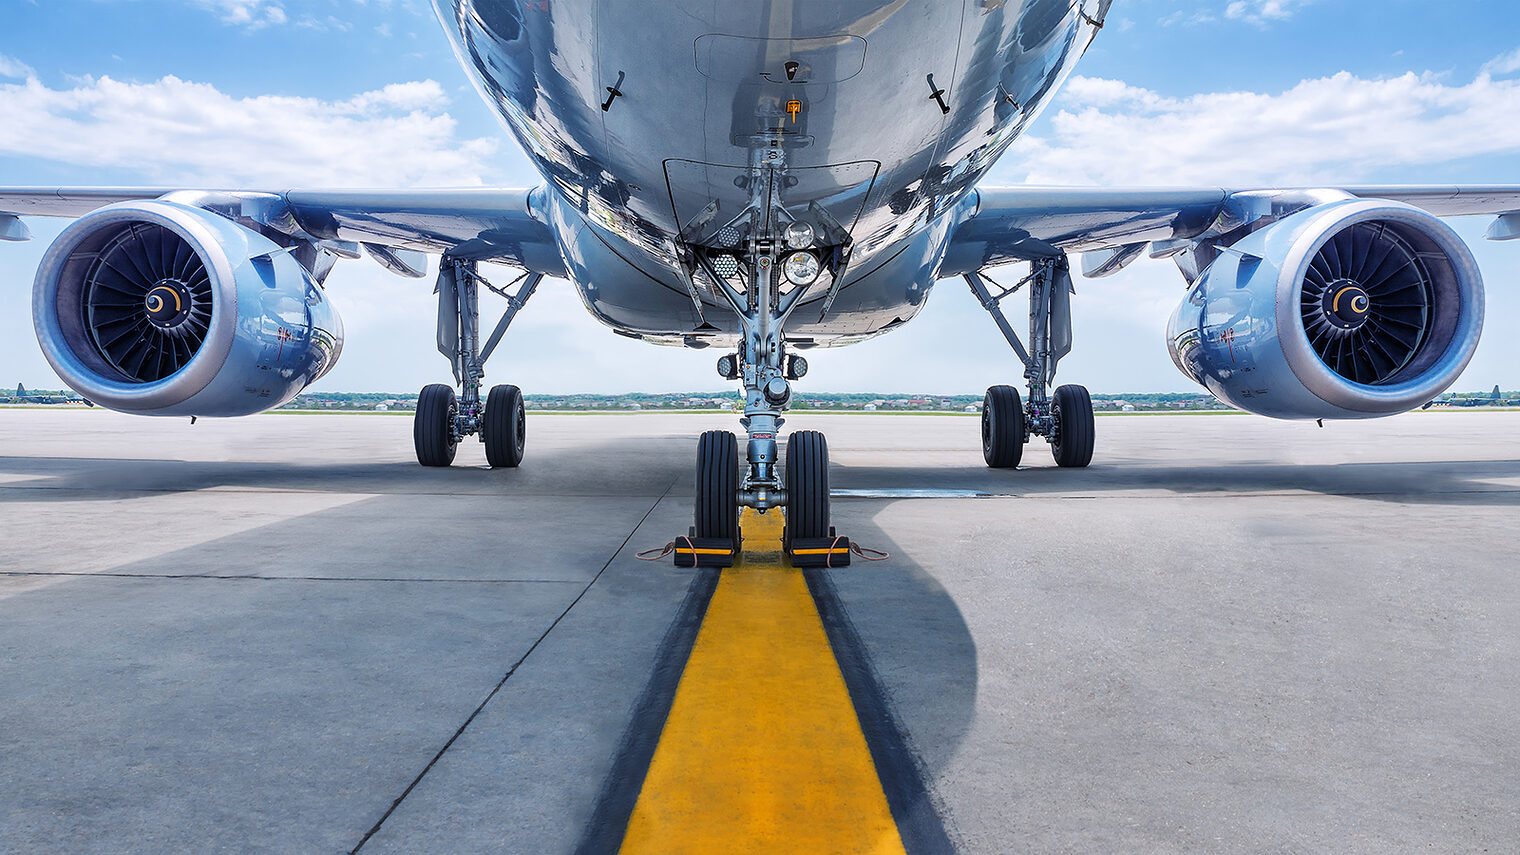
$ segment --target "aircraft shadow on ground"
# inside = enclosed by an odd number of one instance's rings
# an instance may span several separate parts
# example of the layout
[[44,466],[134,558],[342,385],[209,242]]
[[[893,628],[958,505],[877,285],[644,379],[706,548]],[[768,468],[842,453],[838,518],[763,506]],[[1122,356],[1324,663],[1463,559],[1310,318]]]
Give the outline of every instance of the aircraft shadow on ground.
[[[0,484],[0,503],[91,501],[152,492],[188,492],[210,489],[282,490],[379,494],[626,495],[685,493],[693,477],[695,436],[680,434],[627,437],[571,447],[533,448],[520,469],[489,470],[473,440],[467,440],[454,467],[426,469],[409,460],[334,460],[328,463],[0,456],[0,476],[15,476],[15,481]],[[1176,464],[1098,460],[1086,470],[1062,470],[1051,465],[1033,446],[1025,452],[1029,464],[1017,470],[993,470],[977,464],[950,466],[882,466],[832,462],[832,488],[895,494],[924,491],[960,491],[1018,497],[1094,497],[1142,492],[1198,498],[1222,494],[1304,492],[1419,504],[1507,505],[1520,503],[1520,488],[1495,479],[1520,479],[1520,459],[1417,462]]]
[[[0,476],[13,476],[18,480],[0,484],[0,504],[93,501],[150,493],[177,493],[213,489],[233,489],[397,495],[415,494],[533,496],[601,496],[660,495],[680,480],[692,480],[692,438],[632,437],[612,442],[568,448],[532,449],[520,469],[488,469],[476,450],[461,451],[454,467],[425,468],[412,461],[364,461],[319,463],[254,461],[193,461],[157,459],[0,457]],[[680,454],[675,454],[671,443],[679,443]]]
[[[844,519],[836,513],[836,520],[850,527],[845,533],[855,542],[888,552],[892,557],[878,564],[859,563],[828,573],[845,615],[858,637],[881,692],[881,699],[932,795],[934,781],[967,738],[975,717],[978,684],[978,656],[976,644],[959,606],[937,578],[909,558],[889,532],[877,526],[874,512]],[[923,804],[924,792],[916,793],[912,813],[929,810],[940,816],[944,806]],[[884,777],[893,773],[882,769]]]
[[994,496],[1083,498],[1140,494],[1161,494],[1179,497],[1306,492],[1332,496],[1348,496],[1402,503],[1456,505],[1520,505],[1520,485],[1496,483],[1497,479],[1520,479],[1520,460],[1348,463],[1332,464],[1261,464],[1146,466],[1106,465],[1100,461],[1083,470],[1062,470],[1050,465],[995,471],[979,466],[936,467],[833,465],[831,487],[886,497],[932,496],[934,491],[953,491]]

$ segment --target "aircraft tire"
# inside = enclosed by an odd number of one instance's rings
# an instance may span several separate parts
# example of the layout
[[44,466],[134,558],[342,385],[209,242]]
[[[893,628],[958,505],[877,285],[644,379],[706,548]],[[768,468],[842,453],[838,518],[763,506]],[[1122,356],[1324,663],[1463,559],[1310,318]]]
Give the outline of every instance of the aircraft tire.
[[414,417],[414,444],[418,461],[423,466],[438,467],[449,466],[454,460],[457,448],[457,439],[454,433],[454,422],[458,411],[453,387],[442,384],[432,384],[422,388]]
[[513,385],[497,385],[490,390],[482,419],[481,428],[488,463],[493,468],[517,468],[523,459],[525,447],[525,405],[519,388]]
[[697,449],[697,472],[694,511],[695,537],[738,541],[738,449],[736,437],[731,431],[706,431],[700,436]]
[[808,539],[830,537],[829,466],[827,443],[824,434],[816,431],[798,431],[790,434],[786,443],[785,481],[788,492],[786,519],[787,537]]
[[1025,442],[1025,415],[1019,392],[1013,386],[1001,385],[988,388],[984,400],[981,423],[984,458],[988,468],[1016,468],[1021,460]]
[[1056,426],[1055,436],[1051,437],[1051,449],[1058,466],[1065,468],[1081,468],[1089,465],[1093,456],[1095,444],[1095,419],[1089,391],[1084,387],[1077,385],[1067,385],[1056,388],[1053,398]]

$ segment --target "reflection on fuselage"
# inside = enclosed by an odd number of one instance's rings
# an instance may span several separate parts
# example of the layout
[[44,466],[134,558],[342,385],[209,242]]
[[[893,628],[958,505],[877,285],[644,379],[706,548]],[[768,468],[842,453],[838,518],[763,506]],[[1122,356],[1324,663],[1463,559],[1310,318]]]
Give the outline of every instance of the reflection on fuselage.
[[[785,206],[826,206],[853,236],[852,257],[841,292],[827,319],[801,308],[788,335],[821,343],[857,339],[892,327],[916,314],[930,288],[959,202],[1036,116],[1090,41],[1099,0],[961,0],[862,0],[733,2],[696,7],[673,0],[610,3],[593,0],[436,0],[440,16],[467,70],[555,191],[547,202],[561,230],[568,267],[593,313],[619,330],[679,342],[701,323],[676,264],[676,237],[695,211],[735,195],[734,171],[748,169],[757,144],[783,149],[788,181],[779,188]],[[704,319],[723,332],[733,331],[722,311]]]

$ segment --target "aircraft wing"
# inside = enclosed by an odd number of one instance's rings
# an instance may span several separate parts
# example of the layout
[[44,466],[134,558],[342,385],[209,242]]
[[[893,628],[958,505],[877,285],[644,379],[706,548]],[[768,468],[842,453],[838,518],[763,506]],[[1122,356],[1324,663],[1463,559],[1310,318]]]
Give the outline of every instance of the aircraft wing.
[[162,198],[211,210],[235,220],[245,220],[306,240],[364,244],[380,257],[397,250],[452,254],[460,257],[508,262],[537,273],[563,277],[564,269],[554,236],[537,202],[538,190],[481,188],[422,190],[185,191],[166,188],[0,188],[0,236],[22,241],[29,236],[17,216],[78,217],[110,203]]
[[1273,210],[1274,206],[1299,204],[1328,193],[1407,202],[1439,216],[1500,215],[1489,235],[1495,239],[1520,238],[1520,185],[1493,186],[1355,186],[1331,189],[1127,188],[1018,187],[978,188],[968,196],[940,275],[958,275],[998,264],[1074,251],[1093,253],[1098,261],[1087,265],[1089,275],[1105,275],[1122,267],[1151,245],[1152,255],[1164,255],[1200,237],[1216,234]]

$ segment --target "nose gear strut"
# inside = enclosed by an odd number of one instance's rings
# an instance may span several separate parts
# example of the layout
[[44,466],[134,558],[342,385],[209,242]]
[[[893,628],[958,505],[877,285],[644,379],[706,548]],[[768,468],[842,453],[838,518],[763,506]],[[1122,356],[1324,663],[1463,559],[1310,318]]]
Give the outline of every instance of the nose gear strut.
[[[850,236],[820,207],[812,204],[806,211],[789,211],[781,201],[788,184],[785,154],[779,139],[758,137],[743,185],[750,195],[746,209],[727,221],[713,221],[719,204],[711,202],[703,217],[683,239],[688,262],[710,282],[713,292],[737,314],[742,332],[736,355],[719,360],[720,374],[743,382],[745,402],[741,425],[748,435],[740,462],[736,445],[722,439],[726,432],[708,432],[699,444],[695,523],[690,536],[700,540],[738,536],[736,518],[741,505],[765,513],[776,508],[787,508],[786,541],[833,536],[828,513],[828,467],[826,442],[821,434],[810,431],[795,432],[786,442],[786,465],[781,465],[779,435],[792,394],[790,381],[806,373],[806,361],[787,355],[784,325],[805,298],[822,286],[821,268],[829,270],[829,296],[838,292]],[[787,275],[782,270],[785,259],[792,259],[798,272]],[[735,465],[740,471],[736,485],[725,478]],[[825,236],[820,246],[813,243],[817,235]]]

